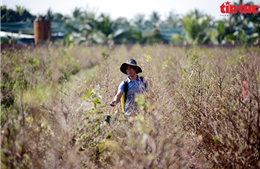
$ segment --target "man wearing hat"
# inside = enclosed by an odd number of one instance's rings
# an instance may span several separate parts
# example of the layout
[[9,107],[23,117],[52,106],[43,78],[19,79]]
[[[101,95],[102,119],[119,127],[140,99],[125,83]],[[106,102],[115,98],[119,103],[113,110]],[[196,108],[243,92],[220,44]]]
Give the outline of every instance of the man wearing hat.
[[[143,77],[137,76],[139,75],[137,74],[142,72],[142,69],[138,66],[136,61],[134,59],[130,59],[121,65],[120,70],[120,71],[128,76],[126,80],[121,82],[118,88],[118,91],[113,100],[110,104],[113,107],[119,102],[121,97],[122,97],[123,93],[125,93],[126,100],[125,101],[125,116],[127,117],[131,115],[131,112],[133,112],[137,110],[137,104],[135,101],[135,95],[138,94],[142,94],[147,88],[147,81],[144,81]],[[129,85],[127,87],[127,89],[125,85]]]

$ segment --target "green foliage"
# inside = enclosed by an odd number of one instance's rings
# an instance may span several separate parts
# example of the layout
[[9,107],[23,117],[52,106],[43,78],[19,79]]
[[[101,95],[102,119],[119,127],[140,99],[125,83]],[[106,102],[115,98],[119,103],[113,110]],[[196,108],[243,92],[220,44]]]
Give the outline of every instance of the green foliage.
[[209,16],[200,14],[199,11],[195,10],[195,11],[188,13],[187,16],[182,19],[182,22],[183,30],[185,34],[185,38],[189,44],[195,44],[193,43],[200,44],[206,44],[208,43],[210,39],[209,34],[210,31],[212,18]]
[[62,75],[59,80],[61,81],[64,80],[69,80],[70,76],[70,74],[75,74],[79,72],[78,60],[72,57],[67,54],[67,51],[65,51],[65,55],[59,59],[57,65],[62,74]]
[[16,10],[10,9],[9,9],[5,6],[1,6],[1,22],[17,22],[24,21],[32,23],[33,21],[36,17],[29,12],[28,10],[23,7],[19,6],[16,6]]
[[185,40],[182,36],[177,34],[173,34],[171,37],[170,42],[172,44],[183,44]]
[[[167,43],[180,45],[181,44],[186,44],[213,45],[257,45],[259,42],[259,36],[260,22],[259,15],[230,15],[229,19],[215,20],[210,16],[202,13],[196,9],[187,13],[186,15],[181,18],[171,10],[164,21],[158,12],[154,11],[149,15],[148,19],[145,19],[145,15],[141,14],[137,14],[130,22],[125,18],[119,18],[112,20],[110,16],[106,14],[98,12],[92,9],[87,8],[85,9],[76,7],[72,12],[72,16],[63,16],[62,14],[53,12],[50,8],[46,11],[46,14],[42,14],[36,19],[46,19],[52,21],[52,31],[57,32],[63,32],[65,44],[68,45],[74,44],[79,45],[87,44],[85,45],[98,44],[106,45],[117,44],[133,44],[137,43],[142,44],[146,44]],[[1,6],[1,22],[18,22],[23,21],[32,24],[36,17],[23,7],[17,5],[15,10],[9,9],[5,6]],[[16,39],[6,38],[1,39],[1,44],[8,44],[10,39],[16,44]],[[166,29],[171,29],[172,35],[169,35],[168,31],[162,32]],[[183,29],[183,32],[173,32],[177,29]],[[24,27],[23,32],[32,33],[32,30],[28,32]],[[239,6],[240,2],[235,4]]]
[[72,131],[73,135],[73,139],[75,139],[75,146],[77,147],[77,151],[83,154],[88,154],[90,160],[94,162],[97,166],[103,166],[103,154],[106,149],[104,146],[105,139],[110,137],[111,130],[108,126],[109,123],[106,121],[104,111],[105,113],[105,105],[101,101],[100,88],[101,87],[97,86],[93,89],[89,89],[86,95],[81,96],[81,100],[82,98],[88,106],[80,110],[81,114],[80,117],[81,121],[74,126]]

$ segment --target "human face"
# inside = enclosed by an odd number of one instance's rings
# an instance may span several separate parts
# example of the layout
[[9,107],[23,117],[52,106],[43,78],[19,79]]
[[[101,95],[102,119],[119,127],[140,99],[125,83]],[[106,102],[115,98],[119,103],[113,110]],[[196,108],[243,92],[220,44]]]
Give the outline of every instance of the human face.
[[133,66],[127,65],[126,68],[126,73],[131,77],[135,76],[137,74],[136,71],[137,73],[137,68]]

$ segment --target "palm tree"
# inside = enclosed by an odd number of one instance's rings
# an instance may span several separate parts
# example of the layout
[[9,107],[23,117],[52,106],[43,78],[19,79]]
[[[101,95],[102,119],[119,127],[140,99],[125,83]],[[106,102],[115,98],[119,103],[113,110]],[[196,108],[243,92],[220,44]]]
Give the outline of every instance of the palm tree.
[[[244,45],[249,43],[252,44],[257,42],[258,41],[259,41],[260,36],[258,32],[259,32],[259,20],[260,22],[259,15],[259,11],[257,15],[253,14],[236,14],[230,15],[229,21],[229,25],[228,30],[229,34],[226,37],[226,41],[228,42],[232,41],[237,43],[235,44],[242,44]],[[239,0],[239,1],[234,3],[234,5],[239,6],[237,5],[244,4],[243,1],[244,0]],[[254,3],[252,2],[248,2],[248,3],[244,5],[251,5]]]
[[88,43],[93,44],[108,44],[110,40],[116,43],[121,43],[129,34],[129,24],[127,20],[123,18],[118,18],[117,20],[113,21],[109,16],[102,13],[101,13],[97,18],[95,12],[83,11],[81,12],[78,8],[74,10],[74,17],[73,19],[68,21],[67,28],[71,31],[71,35],[70,36],[76,44]]
[[213,44],[219,45],[224,44],[226,43],[225,39],[228,34],[228,20],[218,20],[214,22],[214,29],[211,33],[212,37],[211,35],[211,40]]
[[166,19],[166,20],[162,22],[161,26],[166,27],[172,28],[176,28],[181,27],[181,23],[180,20],[179,15],[174,12],[175,11],[171,11],[167,14]]
[[67,31],[65,35],[68,42],[68,43],[72,43],[79,44],[89,42],[91,38],[90,36],[93,31],[96,24],[96,16],[94,12],[90,11],[84,11],[80,8],[76,7],[72,12],[72,17],[69,17],[64,20],[65,24],[65,27]]
[[132,21],[134,26],[139,27],[137,28],[144,29],[145,27],[145,15],[143,14],[139,14],[135,15]]
[[199,44],[207,44],[210,42],[210,38],[212,25],[213,18],[210,16],[202,14],[202,13],[195,9],[195,10],[190,12],[183,18],[181,20],[186,41],[190,44],[196,43]]
[[80,16],[84,13],[82,12],[80,7],[76,7],[72,12],[72,17],[75,19],[79,19],[77,18],[82,17]]
[[35,19],[35,15],[34,17],[25,7],[16,5],[16,11],[18,15],[19,18],[18,19],[17,17],[18,21],[22,21],[31,22]]
[[66,17],[65,17],[60,13],[54,13],[53,16],[52,20],[56,22],[60,22],[63,23],[65,21]]
[[150,16],[150,20],[149,20],[153,28],[158,27],[159,27],[159,25],[161,22],[160,14],[158,12],[154,11],[153,11]]
[[[230,27],[233,27],[239,25],[243,23],[243,19],[244,19],[242,14],[239,13],[239,10],[237,14],[234,14],[230,15],[229,22]],[[243,0],[238,0],[238,2],[235,2],[234,5],[237,6],[241,4],[243,4]]]
[[1,23],[6,22],[15,22],[20,21],[20,20],[19,16],[17,12],[11,9],[7,9],[7,7],[5,6],[1,6]]
[[259,46],[260,42],[260,8],[258,8],[258,14],[247,16],[250,24],[252,25],[252,30],[253,34],[250,36],[248,41],[252,43],[253,44],[257,44],[257,42]]
[[128,35],[127,31],[129,31],[129,29],[127,26],[130,24],[127,22],[128,21],[121,18],[118,19],[114,21],[111,20],[110,16],[103,14],[102,13],[98,19],[98,21],[96,27],[97,32],[99,35],[99,39],[101,40],[102,38],[102,43],[108,44],[108,41],[113,41],[116,43],[118,43],[122,41],[126,35]]
[[45,16],[46,16],[46,20],[52,21],[54,16],[53,17],[53,12],[51,8],[50,7],[47,11],[47,12]]

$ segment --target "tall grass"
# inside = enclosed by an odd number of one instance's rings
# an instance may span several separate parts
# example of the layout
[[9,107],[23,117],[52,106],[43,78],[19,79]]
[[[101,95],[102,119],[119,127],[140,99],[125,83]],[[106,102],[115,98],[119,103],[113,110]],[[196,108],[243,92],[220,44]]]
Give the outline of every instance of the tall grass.
[[[187,49],[161,45],[145,46],[134,45],[129,47],[123,46],[117,46],[113,48],[101,47],[57,47],[39,48],[20,51],[10,50],[1,52],[2,56],[1,61],[1,168],[255,168],[259,167],[260,113],[259,94],[260,74],[259,68],[260,60],[260,52],[258,48],[202,48],[196,47]],[[108,105],[115,93],[120,82],[126,78],[119,70],[120,65],[129,58],[135,58],[143,70],[142,76],[146,77],[150,85],[149,89],[143,96],[136,98],[141,111],[127,123],[121,114],[121,109],[119,103],[114,110]],[[111,115],[110,124],[105,121],[107,114]]]

